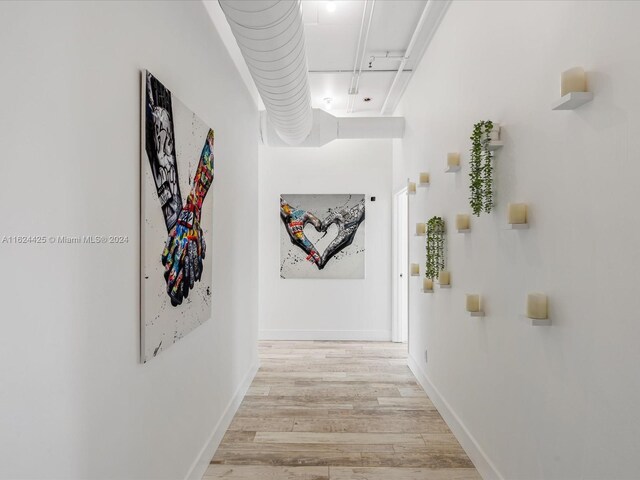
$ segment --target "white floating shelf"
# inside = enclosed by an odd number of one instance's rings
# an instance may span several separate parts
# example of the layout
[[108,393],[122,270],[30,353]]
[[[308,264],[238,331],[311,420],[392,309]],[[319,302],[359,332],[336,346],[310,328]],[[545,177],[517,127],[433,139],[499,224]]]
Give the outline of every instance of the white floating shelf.
[[530,322],[532,326],[548,326],[552,325],[552,322],[550,318],[544,319],[535,319],[531,318],[526,315],[521,315],[521,316],[525,321]]
[[430,186],[430,182],[426,183],[419,183],[418,182],[417,187],[422,188],[424,188]]
[[469,312],[470,316],[473,317],[484,317],[485,315],[484,311],[479,311],[477,312]]
[[523,223],[525,224],[508,224],[506,228],[508,230],[516,230],[529,229],[529,224],[527,223]]
[[488,146],[489,150],[491,151],[495,151],[503,147],[504,146],[504,142],[502,141],[491,141]]
[[559,99],[552,104],[552,110],[572,110],[577,108],[586,103],[591,102],[594,96],[592,92],[570,92]]
[[434,291],[433,289],[429,289],[429,290],[422,289],[422,292],[425,293],[433,293]]
[[470,233],[471,231],[471,229],[458,229],[457,232],[460,233]]
[[451,285],[450,284],[444,285],[440,285],[439,283],[439,288],[447,288],[447,289],[451,288]]
[[450,166],[444,171],[447,173],[453,173],[457,172],[461,170],[461,167],[459,166]]

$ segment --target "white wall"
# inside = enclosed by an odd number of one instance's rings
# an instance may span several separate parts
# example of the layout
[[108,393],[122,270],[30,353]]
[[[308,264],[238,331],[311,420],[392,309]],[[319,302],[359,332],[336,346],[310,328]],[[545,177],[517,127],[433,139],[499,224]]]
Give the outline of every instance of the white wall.
[[[185,478],[232,399],[257,362],[257,247],[239,213],[257,209],[257,112],[219,39],[201,2],[126,2],[0,2],[0,93],[2,97],[0,187],[2,221],[0,235],[122,234],[131,239],[126,245],[0,245],[0,260],[5,272],[0,283],[2,334],[0,338],[0,478]],[[140,71],[146,67],[216,131],[213,240],[209,248],[214,264],[212,318],[144,366],[139,363],[139,269]]]
[[[390,186],[392,151],[391,140],[336,140],[320,148],[288,148],[260,147],[259,205],[260,285],[260,337],[271,339],[341,339],[390,340],[390,223],[391,205]],[[365,241],[365,279],[339,279],[280,279],[280,246],[281,222],[279,218],[279,196],[286,193],[364,193],[366,198]],[[370,201],[371,196],[377,197],[375,202]]]
[[[431,171],[432,185],[410,199],[410,224],[441,214],[448,223],[448,257],[453,287],[427,296],[419,291],[421,279],[410,279],[410,351],[413,361],[441,395],[440,403],[476,441],[474,456],[488,479],[497,475],[479,455],[481,449],[504,479],[638,479],[637,455],[640,450],[639,314],[640,229],[637,211],[640,200],[640,66],[638,62],[640,2],[490,2],[453,2],[406,92],[398,113],[407,116],[407,136],[394,142],[394,189],[398,189],[421,171]],[[455,213],[468,212],[468,153],[473,123],[487,118],[504,124],[506,146],[495,157],[496,211],[472,220],[472,233],[465,235],[454,233]],[[586,67],[595,100],[575,111],[551,111],[550,104],[559,97],[559,72],[577,65]],[[549,295],[552,327],[533,327],[522,318],[527,292],[542,291]],[[528,202],[531,211],[530,230],[505,231],[507,202]],[[465,314],[464,293],[480,292],[486,300],[486,319],[475,319]],[[463,169],[459,174],[445,174],[446,152],[462,151]],[[410,261],[424,263],[424,240],[411,238]]]

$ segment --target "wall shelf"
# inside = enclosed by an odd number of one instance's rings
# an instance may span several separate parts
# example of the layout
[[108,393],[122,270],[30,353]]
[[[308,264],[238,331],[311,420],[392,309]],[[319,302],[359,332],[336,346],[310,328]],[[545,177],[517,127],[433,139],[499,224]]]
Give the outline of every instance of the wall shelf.
[[458,229],[457,232],[460,233],[470,233],[471,231],[471,229]]
[[444,288],[448,289],[452,287],[451,286],[450,284],[444,285],[440,285],[439,283],[439,288],[442,288],[440,289]]
[[495,151],[503,147],[504,146],[504,142],[502,141],[491,141],[488,146],[489,150],[491,151]]
[[525,224],[507,224],[506,230],[516,230],[529,229],[529,224],[527,223],[523,223]]
[[461,170],[461,168],[458,164],[458,166],[450,166],[444,171],[447,173],[453,173],[457,172]]
[[434,291],[433,289],[429,289],[429,290],[422,289],[422,292],[425,293],[433,293]]
[[570,92],[559,99],[552,104],[552,110],[573,110],[588,102],[592,101],[594,96],[592,92]]
[[422,188],[424,188],[429,187],[430,183],[431,182],[426,182],[428,183],[419,183],[418,182],[417,187]]
[[485,315],[484,311],[479,311],[477,312],[469,312],[470,316],[473,317],[484,317]]
[[521,315],[521,316],[525,321],[530,322],[532,326],[551,326],[552,322],[550,318],[544,319],[535,319],[531,318],[526,315]]

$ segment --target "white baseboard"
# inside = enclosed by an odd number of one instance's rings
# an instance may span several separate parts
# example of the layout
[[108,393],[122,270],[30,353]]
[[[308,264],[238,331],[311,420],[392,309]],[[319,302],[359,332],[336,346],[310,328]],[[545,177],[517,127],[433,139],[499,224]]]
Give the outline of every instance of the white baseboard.
[[377,341],[391,341],[391,331],[387,330],[260,330],[259,335],[259,340],[330,340]]
[[209,438],[201,450],[198,456],[190,468],[185,478],[187,480],[201,480],[209,465],[211,460],[232,420],[247,392],[259,368],[259,362],[256,362],[249,370],[227,406],[222,416],[214,428]]
[[491,460],[487,456],[478,443],[452,409],[446,400],[428,378],[425,371],[410,354],[408,360],[408,364],[418,381],[454,434],[484,480],[504,480],[504,478],[499,472]]

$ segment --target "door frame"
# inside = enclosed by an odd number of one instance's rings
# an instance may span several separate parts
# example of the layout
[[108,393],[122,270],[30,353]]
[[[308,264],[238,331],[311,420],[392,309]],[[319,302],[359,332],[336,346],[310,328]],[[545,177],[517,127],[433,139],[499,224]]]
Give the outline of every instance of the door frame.
[[[407,344],[409,333],[409,299],[408,268],[409,246],[409,214],[408,195],[407,188],[405,187],[395,193],[393,197],[392,234],[392,342],[402,342],[402,328],[403,316],[405,317],[407,332]],[[404,282],[405,299],[401,299],[401,282]],[[404,238],[402,238],[400,230],[404,225]],[[401,218],[401,214],[405,217],[403,222]],[[404,204],[404,212],[401,211]],[[404,261],[402,253],[404,249]],[[402,241],[403,245],[398,244]],[[402,311],[404,308],[404,316]]]

